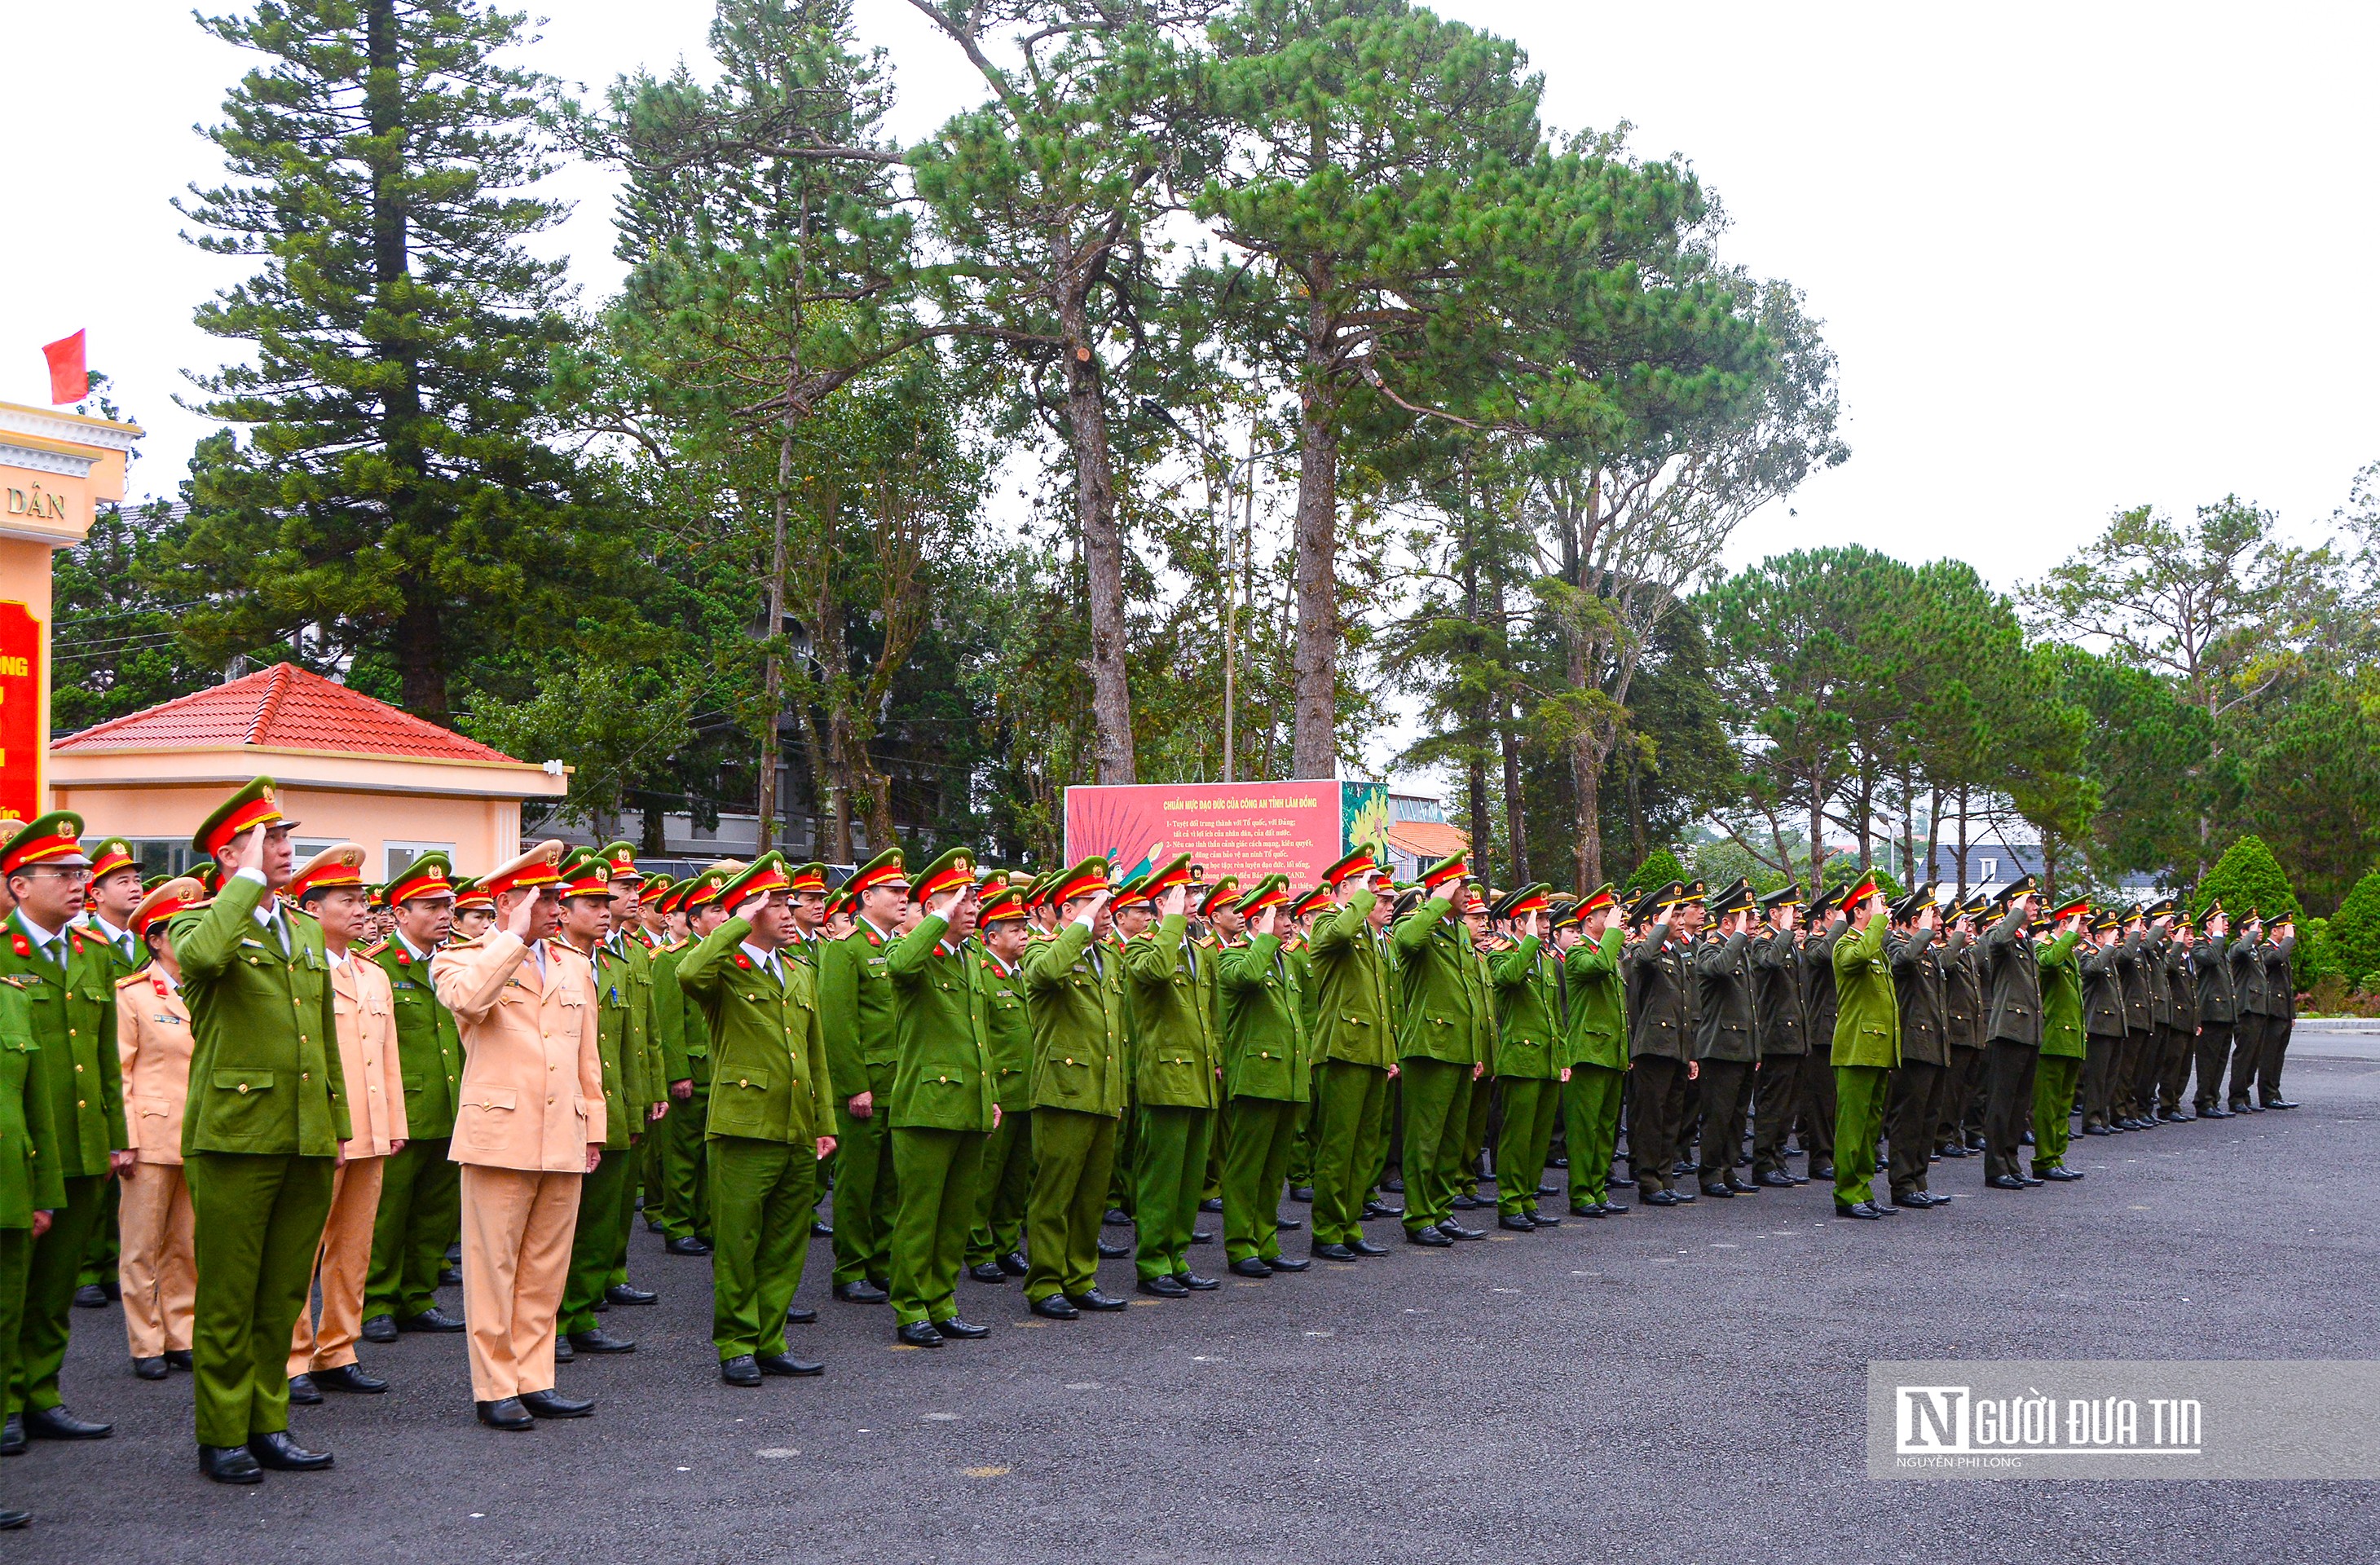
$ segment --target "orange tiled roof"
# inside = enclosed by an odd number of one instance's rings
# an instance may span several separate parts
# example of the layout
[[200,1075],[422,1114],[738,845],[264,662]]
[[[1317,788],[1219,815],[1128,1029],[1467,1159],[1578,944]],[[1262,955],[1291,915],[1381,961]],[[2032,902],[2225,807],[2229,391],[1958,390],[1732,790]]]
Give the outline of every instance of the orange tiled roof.
[[1428,863],[1433,863],[1467,850],[1470,844],[1466,834],[1450,822],[1396,821],[1390,823],[1386,835],[1390,846]]
[[97,753],[234,746],[519,765],[509,756],[285,661],[264,671],[94,725],[54,742],[55,752]]

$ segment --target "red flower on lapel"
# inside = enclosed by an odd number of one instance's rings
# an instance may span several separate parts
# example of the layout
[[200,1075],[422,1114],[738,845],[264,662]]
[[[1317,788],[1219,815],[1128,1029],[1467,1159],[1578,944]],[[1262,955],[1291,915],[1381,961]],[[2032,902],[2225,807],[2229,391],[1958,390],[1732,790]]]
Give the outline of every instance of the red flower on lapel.
[[740,968],[747,969],[751,968],[752,964],[747,956],[739,952],[734,960]]
[[30,943],[25,937],[20,934],[11,936],[11,946],[16,955],[22,956],[30,956],[31,949]]
[[74,934],[69,936],[72,953],[80,954],[83,949],[83,944],[79,934]]
[[401,951],[396,955],[395,959],[398,964],[402,966],[410,964],[411,958],[407,952]]

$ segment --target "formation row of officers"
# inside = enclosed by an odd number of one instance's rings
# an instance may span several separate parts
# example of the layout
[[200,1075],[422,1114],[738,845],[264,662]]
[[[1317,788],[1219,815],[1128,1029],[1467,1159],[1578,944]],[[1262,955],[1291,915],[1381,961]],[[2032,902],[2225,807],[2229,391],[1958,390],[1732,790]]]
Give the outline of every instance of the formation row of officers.
[[[270,778],[219,807],[193,837],[206,873],[144,885],[121,842],[85,855],[79,819],[44,816],[0,847],[12,910],[0,966],[0,1344],[10,1392],[3,1451],[110,1432],[65,1407],[58,1381],[76,1281],[120,1186],[120,1292],[137,1374],[192,1370],[200,1470],[227,1483],[332,1463],[289,1435],[289,1402],[386,1390],[356,1347],[407,1331],[465,1335],[478,1419],[505,1431],[593,1411],[556,1389],[558,1360],[634,1350],[599,1314],[654,1299],[627,1278],[628,1234],[639,1206],[676,1255],[710,1257],[721,1377],[736,1387],[821,1372],[787,1347],[810,1236],[832,1234],[837,1299],[891,1306],[898,1341],[920,1349],[985,1334],[958,1313],[957,1279],[1022,1279],[1032,1309],[1056,1320],[1124,1307],[1097,1283],[1101,1256],[1133,1255],[1141,1292],[1178,1299],[1218,1286],[1191,1267],[1200,1210],[1220,1208],[1229,1269],[1253,1279],[1385,1254],[1362,1223],[1395,1216],[1411,1245],[1441,1248],[1485,1236],[1457,1215],[1488,1206],[1515,1232],[1561,1222],[1540,1206],[1561,1142],[1570,1216],[1617,1218],[1616,1183],[1655,1208],[1832,1178],[1838,1213],[1863,1219],[1939,1205],[1930,1169],[1981,1151],[1986,1187],[2014,1192],[2061,1180],[2072,1112],[2091,1135],[2277,1107],[2291,1015],[2290,927],[2175,907],[2043,906],[2027,880],[1961,904],[1925,891],[1892,902],[1867,880],[1812,900],[1670,883],[1635,900],[1481,888],[1456,856],[1402,889],[1361,849],[1294,899],[1284,876],[1197,886],[1186,855],[1119,886],[1096,856],[1026,884],[953,849],[914,876],[893,849],[830,892],[822,867],[762,857],[649,885],[625,843],[589,853],[546,842],[475,882],[433,855],[374,888],[347,843],[297,865]],[[1313,1205],[1306,1256],[1284,1254],[1283,1187]],[[460,1320],[435,1300],[459,1258]],[[1102,1226],[1121,1215],[1136,1242],[1111,1245]]]

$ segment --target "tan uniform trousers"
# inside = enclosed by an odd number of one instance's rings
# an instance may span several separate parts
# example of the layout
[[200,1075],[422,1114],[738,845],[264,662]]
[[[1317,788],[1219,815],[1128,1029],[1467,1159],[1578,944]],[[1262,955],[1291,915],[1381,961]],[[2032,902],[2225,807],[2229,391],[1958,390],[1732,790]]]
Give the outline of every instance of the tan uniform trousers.
[[583,1173],[513,1170],[466,1163],[460,1167],[464,1305],[474,1400],[489,1401],[555,1388],[555,1325],[572,1252]]
[[135,1359],[157,1357],[169,1351],[189,1351],[192,1346],[195,1275],[192,1207],[181,1164],[141,1162],[121,1176],[119,1278],[129,1352]]
[[383,1158],[351,1159],[334,1173],[332,1202],[315,1259],[315,1276],[321,1290],[322,1306],[319,1328],[310,1308],[301,1308],[294,1328],[286,1372],[292,1377],[356,1364],[364,1291],[383,1173]]

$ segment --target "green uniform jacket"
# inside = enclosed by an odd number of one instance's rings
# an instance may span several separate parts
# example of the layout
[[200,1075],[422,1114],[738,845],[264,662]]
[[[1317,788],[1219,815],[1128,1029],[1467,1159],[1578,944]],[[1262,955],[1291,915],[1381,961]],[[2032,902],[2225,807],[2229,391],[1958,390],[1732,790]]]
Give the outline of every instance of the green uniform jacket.
[[2093,944],[2081,949],[2077,964],[2078,977],[2082,985],[2082,1016],[2086,1036],[2120,1039],[2126,1031],[2121,982],[2117,967],[2117,952],[2113,947]]
[[0,977],[30,979],[25,990],[35,1048],[30,1074],[46,1098],[51,1137],[42,1145],[55,1159],[59,1179],[105,1175],[110,1152],[128,1146],[115,1016],[114,963],[101,941],[85,939],[78,930],[67,933],[67,961],[64,971],[39,954],[19,915],[11,914],[6,926],[12,940],[0,945]]
[[1318,1025],[1313,1043],[1318,1058],[1388,1069],[1397,1058],[1390,979],[1382,943],[1368,924],[1378,898],[1369,889],[1356,891],[1345,905],[1324,910],[1316,917],[1306,952],[1316,977]]
[[177,915],[170,926],[190,1016],[193,1049],[182,1142],[183,1154],[219,1152],[335,1157],[352,1133],[336,1038],[334,1000],[320,928],[310,916],[283,906],[292,951],[285,957],[269,933],[253,916],[265,888],[253,879],[233,875],[210,904]]
[[606,1150],[625,1150],[632,1135],[641,1132],[650,1098],[645,1096],[644,1029],[638,1020],[626,961],[607,947],[599,945],[589,962],[597,992],[598,1042],[606,1113]]
[[1446,898],[1431,898],[1392,928],[1390,943],[1396,952],[1403,1003],[1398,1038],[1398,1058],[1422,1057],[1464,1065],[1484,1062],[1475,1039],[1480,1023],[1477,994],[1469,969],[1476,960],[1468,930],[1447,917],[1451,904]]
[[1886,943],[1893,969],[1900,1020],[1900,1037],[1903,1060],[1942,1066],[1949,1064],[1946,1029],[1946,984],[1939,953],[1935,948],[1939,931],[1923,928],[1898,939],[1888,935]]
[[1670,941],[1670,925],[1665,920],[1653,925],[1646,938],[1627,948],[1623,960],[1623,975],[1626,980],[1631,1058],[1660,1057],[1684,1061],[1691,1058],[1693,1042],[1687,1020],[1686,971],[1683,956]]
[[1122,964],[1110,951],[1094,949],[1087,924],[1067,923],[1053,939],[1033,942],[1025,954],[1022,972],[1033,1041],[1031,1105],[1118,1117],[1124,1104],[1125,986]]
[[1311,954],[1302,936],[1284,943],[1283,956],[1296,983],[1301,1022],[1316,1062],[1319,1063],[1320,1013],[1320,989]]
[[627,980],[623,992],[628,1002],[630,1028],[638,1062],[631,1078],[638,1086],[639,1109],[631,1122],[641,1130],[648,1124],[646,1115],[652,1104],[665,1100],[666,1093],[665,1063],[655,1030],[655,983],[652,951],[639,939],[616,935],[606,940],[604,949],[626,967]]
[[1478,948],[1465,928],[1463,940],[1469,959],[1463,970],[1472,1009],[1472,1044],[1474,1062],[1483,1065],[1486,1076],[1495,1076],[1498,1069],[1498,1022],[1495,1008],[1495,995],[1488,964],[1490,953]]
[[2046,1057],[2084,1058],[2086,1053],[2082,1007],[2082,977],[2075,951],[2079,937],[2071,932],[2058,936],[2041,948],[2037,963],[2043,975],[2044,1016],[2041,1052]]
[[1594,1065],[1614,1070],[1626,1069],[1630,1057],[1625,999],[1621,972],[1625,938],[1616,926],[1606,929],[1597,941],[1583,940],[1570,950],[1564,961],[1571,998],[1563,1064],[1569,1066]]
[[1027,1011],[1021,966],[1004,971],[1000,962],[979,945],[970,943],[978,966],[978,982],[983,993],[989,1031],[988,1045],[994,1074],[994,1098],[1004,1114],[1027,1110],[1032,1107],[1033,1036]]
[[1217,976],[1222,999],[1222,1044],[1226,1087],[1228,1095],[1300,1103],[1310,1100],[1311,1044],[1302,1014],[1304,1007],[1295,970],[1277,936],[1258,935],[1246,943],[1223,951]]
[[1533,935],[1490,959],[1488,965],[1495,999],[1494,1010],[1499,1030],[1495,1059],[1496,1074],[1506,1079],[1556,1080],[1562,1064],[1555,993],[1555,966],[1545,958],[1539,938]]
[[680,982],[677,971],[691,945],[667,946],[654,952],[652,960],[652,1033],[663,1086],[694,1079],[694,1050],[707,1061],[709,1053],[708,1020],[695,1009]]
[[1212,959],[1185,940],[1185,919],[1173,914],[1126,943],[1123,957],[1130,995],[1134,1048],[1133,1084],[1136,1102],[1155,1107],[1215,1108],[1220,1051],[1209,1026],[1203,994]]
[[1761,1057],[1804,1057],[1809,1050],[1799,950],[1792,933],[1772,929],[1765,931],[1751,942],[1750,955],[1754,977],[1755,1022]]
[[1694,1059],[1748,1062],[1760,1057],[1755,1025],[1755,1002],[1749,935],[1741,931],[1724,939],[1706,939],[1693,952],[1693,966],[1698,993]]
[[674,985],[699,1008],[709,1037],[712,1075],[705,1137],[734,1137],[811,1146],[820,1134],[833,1134],[835,1101],[815,974],[808,964],[781,952],[782,984],[739,949],[752,927],[747,918],[730,917],[695,946],[672,954]]
[[2019,910],[2014,907],[1984,935],[1982,944],[1985,983],[1988,989],[1985,1041],[2010,1041],[2037,1048],[2040,1038],[2040,988],[2038,965],[2029,933]]
[[[898,1057],[890,1104],[891,1128],[927,1128],[989,1133],[993,1127],[994,1098],[984,995],[978,981],[977,960],[964,950],[945,950],[941,938],[948,926],[943,918],[929,916],[892,947],[888,965],[894,992]],[[721,1077],[714,1071],[713,1095],[718,1096]]]
[[1833,946],[1832,964],[1837,1001],[1837,1013],[1830,1059],[1831,1065],[1897,1068],[1900,1062],[1899,1018],[1890,961],[1884,949],[1888,921],[1880,916],[1872,917],[1864,930],[1846,934]]
[[449,1139],[453,1133],[463,1059],[457,1026],[450,1011],[437,998],[430,980],[431,958],[416,958],[399,940],[393,937],[372,957],[390,981],[408,1140]]
[[890,1072],[898,1064],[900,1051],[895,1022],[895,1004],[889,966],[889,944],[862,918],[848,937],[826,944],[819,953],[820,999],[826,1032],[832,1076],[848,1098],[868,1090],[876,1074]]
[[55,1211],[67,1206],[62,1171],[54,1143],[50,1098],[33,1067],[40,1049],[33,1037],[29,993],[32,980],[21,977],[0,981],[0,1229],[30,1229],[35,1210]]

